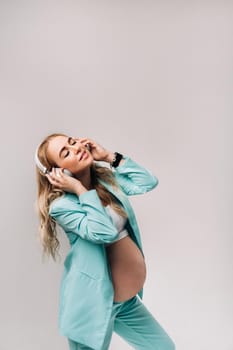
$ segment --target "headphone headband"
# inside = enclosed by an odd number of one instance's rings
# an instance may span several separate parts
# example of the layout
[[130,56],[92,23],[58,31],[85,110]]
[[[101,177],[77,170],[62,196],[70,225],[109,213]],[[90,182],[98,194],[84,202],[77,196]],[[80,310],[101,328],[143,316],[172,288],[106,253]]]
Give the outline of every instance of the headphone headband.
[[38,167],[44,174],[49,173],[48,169],[41,163],[38,157],[38,153],[39,145],[36,149],[35,154],[35,158],[34,156],[35,162]]

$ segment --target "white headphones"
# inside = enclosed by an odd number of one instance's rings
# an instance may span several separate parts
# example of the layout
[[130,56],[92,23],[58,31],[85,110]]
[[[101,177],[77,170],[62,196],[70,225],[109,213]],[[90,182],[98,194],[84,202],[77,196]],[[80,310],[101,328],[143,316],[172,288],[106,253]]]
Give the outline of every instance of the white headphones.
[[47,168],[41,163],[38,157],[38,153],[39,145],[36,149],[35,154],[35,158],[34,156],[35,162],[36,164],[41,171],[45,174],[49,174],[49,172]]

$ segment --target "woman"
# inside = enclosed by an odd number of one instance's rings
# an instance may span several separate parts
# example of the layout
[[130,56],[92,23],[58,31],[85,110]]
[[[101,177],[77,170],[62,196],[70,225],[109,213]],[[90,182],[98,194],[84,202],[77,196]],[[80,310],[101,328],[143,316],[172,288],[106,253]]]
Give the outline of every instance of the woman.
[[[37,200],[38,213],[40,220],[40,235],[44,253],[52,256],[55,261],[59,243],[56,232],[56,223],[63,229],[70,243],[70,249],[64,261],[64,268],[60,286],[59,303],[59,329],[61,334],[67,337],[70,350],[86,349],[108,350],[113,331],[125,339],[134,349],[147,350],[174,350],[176,345],[148,310],[142,302],[143,288],[146,276],[146,267],[139,230],[134,212],[127,196],[145,193],[155,188],[158,183],[157,178],[150,172],[127,156],[106,149],[92,139],[68,137],[64,134],[51,134],[45,138],[36,151],[35,159],[37,166],[38,195]],[[109,163],[110,167],[101,166],[98,161]]]

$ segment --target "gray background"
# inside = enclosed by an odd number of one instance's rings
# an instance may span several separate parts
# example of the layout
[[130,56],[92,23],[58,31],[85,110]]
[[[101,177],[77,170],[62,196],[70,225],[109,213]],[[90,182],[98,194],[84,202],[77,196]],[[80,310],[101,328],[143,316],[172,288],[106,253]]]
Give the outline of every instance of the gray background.
[[[50,132],[64,132],[76,136],[88,136],[112,151],[118,150],[152,170],[159,180],[159,186],[147,194],[130,198],[138,219],[148,270],[144,291],[144,302],[175,342],[178,350],[233,350],[232,212],[232,141],[232,85],[233,51],[232,47],[233,5],[232,1],[89,1],[55,0],[21,1],[1,0],[0,5],[0,53],[1,177],[1,287],[0,324],[1,332],[0,349],[5,350],[68,349],[67,341],[57,331],[57,313],[58,289],[64,258],[69,248],[64,233],[60,232],[62,262],[41,261],[41,250],[37,237],[38,223],[34,208],[36,194],[34,152],[36,145]],[[110,349],[130,349],[129,345],[114,333]]]

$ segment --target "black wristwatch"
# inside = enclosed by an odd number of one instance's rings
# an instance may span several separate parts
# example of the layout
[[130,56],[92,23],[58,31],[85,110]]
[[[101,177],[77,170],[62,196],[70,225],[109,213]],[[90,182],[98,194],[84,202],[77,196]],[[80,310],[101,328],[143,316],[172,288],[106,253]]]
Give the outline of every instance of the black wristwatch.
[[117,152],[114,152],[114,156],[113,160],[110,164],[111,169],[112,167],[116,168],[119,164],[121,160],[123,157],[123,155]]

